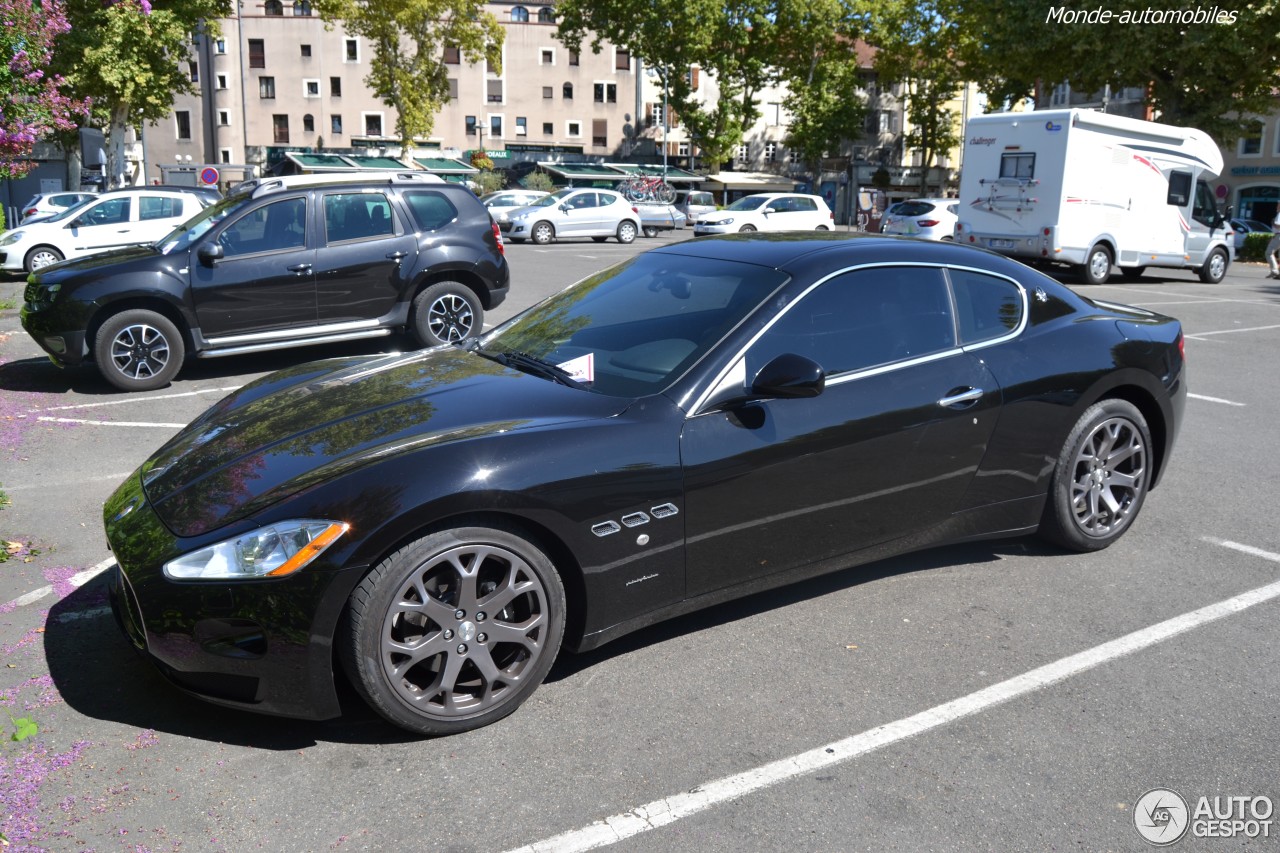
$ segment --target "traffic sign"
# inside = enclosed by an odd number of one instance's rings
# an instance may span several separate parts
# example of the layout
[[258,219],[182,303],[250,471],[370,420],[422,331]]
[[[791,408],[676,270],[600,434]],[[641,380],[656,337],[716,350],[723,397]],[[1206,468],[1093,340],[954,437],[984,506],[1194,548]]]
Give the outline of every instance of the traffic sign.
[[217,169],[212,167],[204,167],[200,173],[200,179],[203,184],[208,185],[216,185],[219,180],[219,173]]

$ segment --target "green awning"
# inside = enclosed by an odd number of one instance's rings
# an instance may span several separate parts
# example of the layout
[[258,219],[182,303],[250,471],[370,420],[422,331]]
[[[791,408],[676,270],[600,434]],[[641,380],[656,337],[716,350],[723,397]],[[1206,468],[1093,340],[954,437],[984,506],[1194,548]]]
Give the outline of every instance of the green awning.
[[587,163],[570,163],[538,162],[539,166],[546,171],[554,173],[566,179],[573,180],[591,180],[620,181],[627,177],[626,173],[606,165]]
[[411,168],[401,161],[390,157],[347,154],[342,157],[361,169],[400,170]]
[[[628,175],[662,176],[663,172],[662,165],[656,164],[607,163],[608,167],[622,171]],[[666,181],[671,182],[699,182],[703,180],[703,176],[688,171],[669,166],[666,170]]]
[[442,175],[466,175],[478,173],[480,170],[460,160],[449,158],[433,158],[419,157],[414,159],[415,163],[425,170]]
[[[303,170],[328,171],[350,171],[360,168],[341,155],[330,154],[311,154],[291,152],[286,152],[284,156]],[[397,168],[403,168],[402,164]]]

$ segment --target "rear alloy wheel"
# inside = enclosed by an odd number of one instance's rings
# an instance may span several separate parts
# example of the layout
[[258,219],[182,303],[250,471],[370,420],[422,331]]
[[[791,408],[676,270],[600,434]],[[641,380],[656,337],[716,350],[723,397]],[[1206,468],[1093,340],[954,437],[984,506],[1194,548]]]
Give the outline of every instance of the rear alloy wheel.
[[1201,282],[1216,284],[1221,282],[1225,276],[1228,265],[1227,253],[1221,248],[1215,248],[1198,271]]
[[655,238],[659,233],[657,228],[650,226],[644,226],[642,234],[647,238]]
[[544,553],[513,530],[483,527],[464,527],[432,533],[396,552],[373,569],[351,595],[347,629],[338,649],[355,687],[376,712],[397,726],[423,735],[447,735],[485,726],[513,712],[541,683],[558,653],[565,625],[565,593],[558,574]]
[[185,350],[182,335],[174,324],[161,314],[143,309],[134,309],[121,312],[107,319],[98,330],[94,343],[94,356],[100,372],[108,382],[118,389],[135,392],[151,390],[168,385],[182,367]]
[[55,248],[47,246],[40,246],[30,250],[25,259],[25,269],[29,273],[63,260],[64,256]]
[[616,235],[619,242],[625,244],[630,244],[635,240],[638,232],[635,224],[630,221],[623,221],[618,225]]
[[435,283],[424,290],[414,299],[411,310],[411,321],[414,334],[421,345],[430,347],[445,344],[454,344],[475,336],[481,331],[483,322],[483,309],[473,291],[464,285],[453,281]]
[[1136,407],[1124,400],[1108,399],[1099,402],[1085,411],[1068,437],[1055,468],[1040,529],[1042,535],[1060,546],[1077,551],[1094,551],[1106,548],[1124,533],[1138,515],[1150,484],[1152,458],[1150,432],[1145,418]]
[[555,237],[555,228],[548,222],[542,221],[535,224],[531,231],[531,237],[533,241],[538,244],[543,245],[550,243]]
[[1109,278],[1113,259],[1110,251],[1105,245],[1099,244],[1090,249],[1081,273],[1086,283],[1096,285],[1104,284]]

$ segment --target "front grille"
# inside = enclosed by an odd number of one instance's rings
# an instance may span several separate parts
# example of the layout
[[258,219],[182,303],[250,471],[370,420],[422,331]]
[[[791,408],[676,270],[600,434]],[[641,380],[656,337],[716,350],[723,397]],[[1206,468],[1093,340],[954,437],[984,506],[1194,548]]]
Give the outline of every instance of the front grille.
[[508,233],[513,229],[513,224],[509,221],[503,221],[499,223],[499,227],[503,234]]
[[[29,282],[24,289],[24,301],[28,303],[34,303],[38,301],[37,296],[42,288],[37,282]],[[3,263],[4,255],[0,252],[0,263]]]

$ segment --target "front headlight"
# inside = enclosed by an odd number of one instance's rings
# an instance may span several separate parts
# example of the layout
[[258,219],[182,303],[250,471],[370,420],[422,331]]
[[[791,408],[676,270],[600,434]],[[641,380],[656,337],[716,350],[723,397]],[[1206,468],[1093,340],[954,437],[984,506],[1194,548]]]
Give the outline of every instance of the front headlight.
[[733,224],[735,218],[729,217],[731,218],[725,218],[717,221],[711,224],[720,225],[729,225]]
[[4,246],[11,245],[20,241],[25,235],[21,230],[12,230],[0,237],[0,246]]
[[301,569],[313,561],[350,527],[346,523],[321,520],[291,520],[277,523],[210,546],[175,559],[163,565],[166,577],[179,580],[202,579],[231,580],[286,576]]

